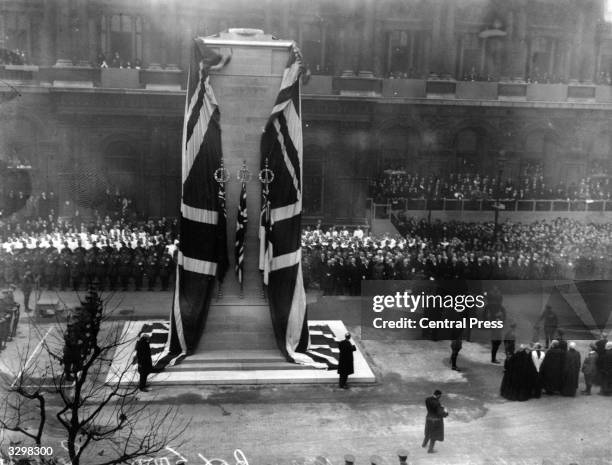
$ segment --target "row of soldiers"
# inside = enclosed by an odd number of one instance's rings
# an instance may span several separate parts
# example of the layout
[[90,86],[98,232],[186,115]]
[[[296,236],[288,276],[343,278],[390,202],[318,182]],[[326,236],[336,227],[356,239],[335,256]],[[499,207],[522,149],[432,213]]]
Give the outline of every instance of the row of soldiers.
[[425,255],[416,251],[405,250],[401,251],[380,249],[376,251],[354,250],[347,248],[338,248],[334,250],[325,250],[325,248],[314,248],[303,253],[303,262],[305,286],[318,287],[327,295],[340,294],[358,295],[361,281],[365,279],[380,280],[413,280],[433,278],[437,280],[466,279],[480,280],[485,279],[560,279],[562,275],[554,261],[546,259],[531,260],[477,256],[473,253],[453,254],[449,255],[445,252]]
[[62,291],[71,288],[76,291],[94,282],[100,291],[107,288],[112,291],[121,289],[127,291],[133,281],[135,291],[141,290],[146,279],[149,290],[154,290],[160,281],[162,290],[168,290],[175,264],[172,256],[163,243],[153,247],[146,248],[139,245],[134,248],[125,246],[120,248],[105,246],[86,249],[80,245],[73,250],[65,246],[60,252],[55,247],[15,250],[11,253],[0,252],[0,284],[20,283],[23,287],[31,279],[37,288],[58,289]]
[[11,286],[10,288],[0,291],[0,350],[3,350],[6,346],[6,342],[11,340],[15,337],[19,320],[20,314],[19,304],[15,302],[13,294],[15,287]]

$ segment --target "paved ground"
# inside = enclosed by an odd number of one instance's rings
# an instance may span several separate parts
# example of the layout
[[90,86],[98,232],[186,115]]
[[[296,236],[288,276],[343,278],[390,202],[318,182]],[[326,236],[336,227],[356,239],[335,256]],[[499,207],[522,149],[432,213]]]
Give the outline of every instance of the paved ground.
[[[183,445],[169,444],[187,458],[189,463],[204,463],[198,454],[210,459],[222,458],[233,464],[232,450],[240,448],[251,465],[292,465],[313,464],[317,456],[326,456],[334,465],[343,464],[343,454],[355,454],[357,465],[368,464],[370,455],[379,454],[389,464],[397,464],[396,450],[403,447],[409,451],[409,463],[414,464],[592,464],[612,464],[612,398],[597,395],[572,398],[547,397],[522,403],[506,401],[497,396],[503,368],[489,363],[489,349],[481,344],[465,343],[459,361],[462,373],[449,370],[449,350],[447,342],[413,341],[358,341],[369,359],[378,379],[375,385],[340,390],[332,386],[224,386],[199,388],[179,387],[153,388],[151,392],[141,395],[140,400],[150,402],[153,409],[175,404],[182,417],[192,419]],[[423,401],[436,387],[444,391],[443,402],[450,412],[446,425],[446,442],[437,445],[437,454],[428,454],[420,447],[425,413]],[[32,347],[44,331],[32,333],[25,318],[20,325],[19,338],[0,354],[1,365],[12,365],[18,346],[24,346],[30,339]],[[169,302],[169,295],[158,293],[133,293],[123,296],[124,302]],[[360,329],[354,321],[349,327],[357,336]],[[168,452],[158,457],[166,456],[172,464],[176,459]],[[579,347],[584,355],[586,345],[584,341]]]

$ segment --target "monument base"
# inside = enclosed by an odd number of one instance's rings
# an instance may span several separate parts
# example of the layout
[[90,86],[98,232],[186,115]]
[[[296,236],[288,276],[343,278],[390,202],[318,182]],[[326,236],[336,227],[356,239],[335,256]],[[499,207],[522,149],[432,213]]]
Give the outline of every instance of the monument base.
[[[189,385],[278,384],[310,384],[314,383],[327,384],[334,384],[338,382],[338,375],[335,370],[314,369],[310,367],[287,362],[276,348],[254,348],[248,349],[222,348],[218,345],[216,349],[203,348],[185,359],[178,365],[166,368],[163,372],[151,375],[148,379],[150,384],[154,389],[158,386]],[[128,371],[121,382],[122,386],[138,383],[138,374],[134,363],[134,351],[123,350],[114,360],[106,381],[111,384],[118,381],[117,373]],[[375,377],[358,345],[354,356],[355,373],[348,378],[350,384],[372,383],[376,381]],[[327,325],[333,333],[336,340],[342,339],[347,330],[341,320],[310,320],[309,327]],[[140,324],[127,327],[123,336],[127,339],[136,340],[141,328]],[[159,323],[149,321],[142,324]]]

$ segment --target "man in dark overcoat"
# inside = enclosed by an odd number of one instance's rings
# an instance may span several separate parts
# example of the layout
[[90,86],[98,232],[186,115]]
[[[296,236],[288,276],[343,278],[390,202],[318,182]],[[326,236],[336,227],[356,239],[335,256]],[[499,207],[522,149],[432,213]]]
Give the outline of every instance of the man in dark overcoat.
[[559,348],[559,342],[556,340],[552,340],[550,349],[546,353],[540,369],[540,375],[543,387],[548,395],[556,392],[560,392],[563,384],[563,377],[565,362],[565,358],[566,352]]
[[139,389],[142,391],[147,391],[146,386],[147,377],[153,370],[150,346],[149,341],[149,336],[143,333],[136,344],[136,352],[139,376]]
[[348,376],[354,373],[353,358],[353,352],[356,351],[356,347],[350,342],[351,336],[348,332],[345,335],[345,339],[338,344],[339,350],[339,358],[338,369],[337,371],[339,375],[339,388],[348,389],[348,383],[347,385]]
[[563,381],[561,393],[563,396],[575,397],[579,382],[579,376],[581,364],[581,360],[580,353],[575,349],[576,345],[574,342],[570,342],[568,346],[569,348],[565,355],[565,361],[563,375]]
[[422,445],[425,448],[429,442],[428,453],[434,453],[434,446],[436,441],[444,441],[444,418],[448,416],[448,414],[441,404],[440,399],[442,392],[439,390],[435,390],[432,397],[428,397],[425,401],[427,412],[425,426],[425,436]]

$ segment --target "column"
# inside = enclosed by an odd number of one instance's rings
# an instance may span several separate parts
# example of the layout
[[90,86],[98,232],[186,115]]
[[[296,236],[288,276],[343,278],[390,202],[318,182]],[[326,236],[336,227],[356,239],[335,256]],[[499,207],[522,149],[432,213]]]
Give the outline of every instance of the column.
[[456,68],[455,64],[456,60],[456,49],[457,51],[455,36],[455,2],[446,2],[446,7],[445,12],[446,14],[444,30],[444,38],[443,49],[444,53],[443,66],[443,72],[452,76],[453,76]]
[[580,68],[581,72],[580,79],[588,83],[592,83],[595,75],[596,51],[596,29],[595,25],[598,19],[597,15],[597,11],[593,2],[590,2],[586,5],[582,5],[583,25],[588,25],[583,28],[583,34],[581,38],[582,46],[582,60]]
[[443,45],[442,30],[442,23],[443,9],[440,0],[433,1],[433,10],[431,36],[431,48],[429,58],[429,71],[440,75],[443,71],[444,65],[444,54],[442,49]]
[[361,45],[360,48],[359,67],[358,65],[359,72],[372,73],[374,68],[373,64],[374,52],[374,25],[376,13],[375,2],[370,0],[365,0],[362,10],[364,18],[364,26],[360,38]]
[[42,28],[40,36],[40,66],[50,66],[55,64],[54,47],[54,36],[53,32],[54,24],[54,19],[56,14],[55,7],[55,2],[52,0],[45,0],[43,8]]
[[57,60],[55,66],[72,66],[71,34],[70,7],[68,0],[59,0],[55,2],[56,6],[55,25],[56,23],[56,54]]
[[87,0],[78,0],[74,5],[76,9],[73,13],[74,15],[74,26],[72,31],[74,44],[74,50],[73,52],[79,66],[90,66],[89,47],[89,17],[88,13]]
[[526,70],[528,57],[527,52],[528,47],[527,40],[527,2],[523,0],[524,1],[519,2],[519,10],[517,16],[517,22],[516,33],[513,38],[512,45],[513,50],[512,69],[512,78],[519,78],[524,79]]

